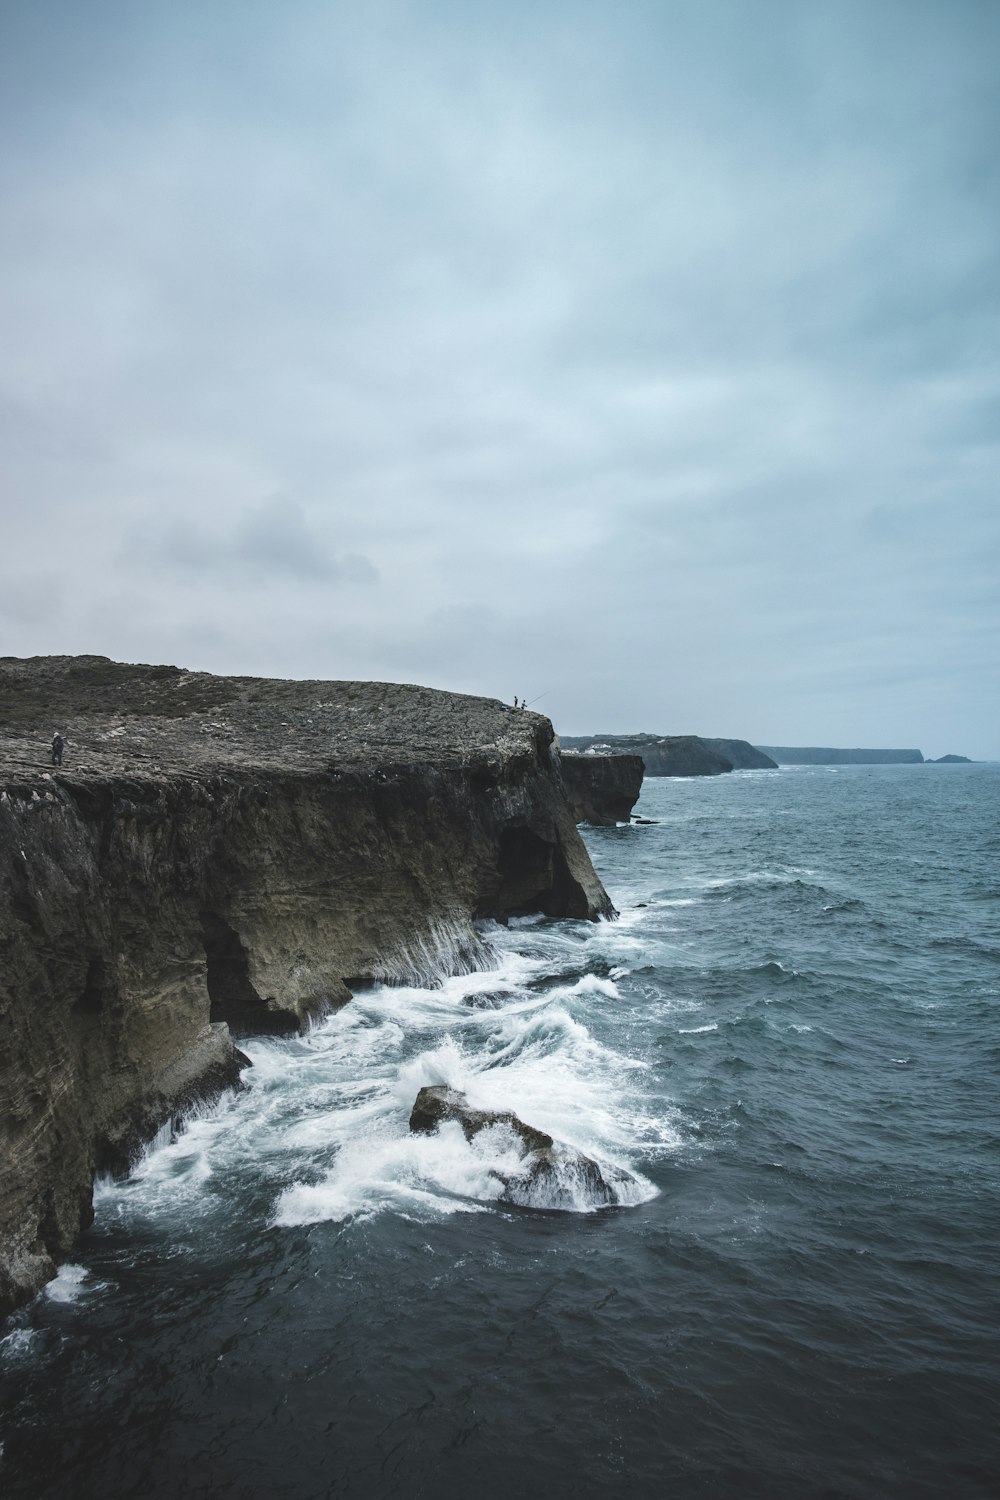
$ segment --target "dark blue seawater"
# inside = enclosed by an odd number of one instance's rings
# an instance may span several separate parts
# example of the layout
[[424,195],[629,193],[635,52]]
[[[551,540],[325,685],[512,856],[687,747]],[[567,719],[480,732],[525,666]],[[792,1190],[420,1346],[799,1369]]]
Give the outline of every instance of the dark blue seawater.
[[[800,769],[645,784],[640,810],[656,824],[586,832],[594,860],[623,917],[615,924],[525,922],[490,931],[497,968],[428,989],[372,989],[304,1040],[251,1042],[250,1088],[152,1150],[129,1182],[100,1188],[97,1222],[57,1281],[3,1330],[1,1487],[7,1497],[111,1497],[534,1497],[987,1497],[998,1493],[998,991],[1000,987],[1000,766]],[[421,1083],[448,1082],[636,1174],[628,1207],[555,1213],[498,1203],[498,1178],[515,1148],[500,1130],[469,1145],[455,1125],[430,1138],[409,1136],[406,1117]]]

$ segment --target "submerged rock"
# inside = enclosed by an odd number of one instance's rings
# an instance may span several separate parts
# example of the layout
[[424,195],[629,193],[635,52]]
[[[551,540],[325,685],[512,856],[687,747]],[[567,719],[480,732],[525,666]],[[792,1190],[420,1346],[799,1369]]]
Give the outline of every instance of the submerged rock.
[[480,1110],[470,1105],[465,1094],[442,1085],[422,1087],[411,1111],[409,1125],[412,1132],[430,1133],[448,1121],[457,1121],[469,1142],[485,1130],[499,1129],[509,1132],[521,1148],[521,1167],[510,1174],[494,1169],[490,1173],[504,1185],[499,1200],[520,1206],[552,1210],[578,1211],[605,1206],[615,1206],[635,1201],[639,1185],[635,1176],[620,1168],[598,1162],[568,1144],[557,1142],[550,1134],[527,1124],[511,1111]]

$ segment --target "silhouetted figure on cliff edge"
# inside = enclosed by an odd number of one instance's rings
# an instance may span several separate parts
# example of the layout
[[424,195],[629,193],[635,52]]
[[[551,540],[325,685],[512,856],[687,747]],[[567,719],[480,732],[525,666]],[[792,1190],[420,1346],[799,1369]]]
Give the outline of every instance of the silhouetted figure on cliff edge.
[[52,764],[56,766],[61,766],[62,762],[63,751],[65,743],[63,736],[57,732],[54,736],[51,744]]

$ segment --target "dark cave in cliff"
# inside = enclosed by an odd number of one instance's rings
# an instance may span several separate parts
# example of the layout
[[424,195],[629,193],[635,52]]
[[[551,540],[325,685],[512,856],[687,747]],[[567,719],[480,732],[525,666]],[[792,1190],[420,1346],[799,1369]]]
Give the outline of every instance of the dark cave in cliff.
[[249,1035],[270,1032],[285,1032],[298,1029],[296,1021],[286,1013],[271,1011],[251,982],[246,949],[234,928],[215,912],[202,911],[200,915],[206,956],[207,984],[210,1002],[210,1019],[214,1022],[227,1022],[234,1035]]

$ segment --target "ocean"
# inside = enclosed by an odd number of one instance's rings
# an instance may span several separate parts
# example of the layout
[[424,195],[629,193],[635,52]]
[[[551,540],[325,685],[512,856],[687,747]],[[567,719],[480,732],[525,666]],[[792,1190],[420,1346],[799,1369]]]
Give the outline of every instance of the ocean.
[[[304,1038],[250,1040],[248,1087],[154,1144],[127,1182],[99,1185],[96,1221],[54,1283],[0,1330],[0,1487],[7,1500],[374,1497],[649,1497],[983,1500],[998,1494],[999,1250],[1000,765],[795,768],[689,780],[646,780],[638,811],[653,823],[583,831],[596,867],[621,914],[613,924],[524,919],[485,929],[495,968],[420,988],[372,987]],[[518,1168],[516,1140],[501,1126],[466,1141],[457,1123],[418,1137],[406,1125],[418,1089],[433,1082],[464,1090],[474,1106],[507,1111],[631,1176],[620,1207],[598,1207],[578,1188],[570,1211],[504,1202],[501,1182]]]

